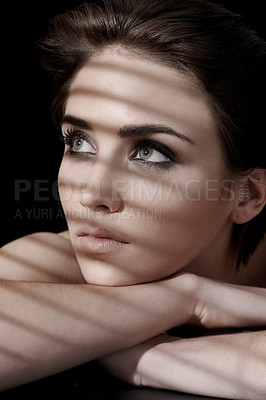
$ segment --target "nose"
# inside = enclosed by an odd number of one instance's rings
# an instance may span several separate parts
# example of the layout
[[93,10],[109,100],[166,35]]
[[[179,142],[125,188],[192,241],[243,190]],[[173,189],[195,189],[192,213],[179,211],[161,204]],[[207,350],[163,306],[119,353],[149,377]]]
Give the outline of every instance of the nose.
[[123,211],[123,201],[121,196],[118,190],[117,180],[113,169],[110,165],[106,165],[102,162],[100,163],[96,162],[94,166],[90,172],[90,176],[87,182],[83,186],[81,193],[81,205],[85,208],[91,211],[96,211],[106,213],[115,213]]

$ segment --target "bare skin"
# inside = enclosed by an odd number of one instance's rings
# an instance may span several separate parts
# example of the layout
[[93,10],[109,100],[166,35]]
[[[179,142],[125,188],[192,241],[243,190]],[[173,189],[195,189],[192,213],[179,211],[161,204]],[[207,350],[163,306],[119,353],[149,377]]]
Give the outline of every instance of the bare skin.
[[[232,242],[233,223],[243,224],[256,216],[265,205],[266,171],[257,169],[241,178],[235,176],[225,167],[218,133],[213,115],[209,108],[207,96],[195,81],[168,67],[135,56],[121,49],[110,49],[106,50],[85,65],[74,78],[70,89],[62,122],[62,131],[66,145],[58,180],[60,196],[68,224],[71,241],[84,278],[88,283],[111,286],[135,284],[162,279],[178,272],[188,272],[231,283],[247,283],[251,276],[261,285],[261,274],[253,269],[250,276],[245,276],[247,269],[242,269],[239,276],[235,276],[236,252]],[[120,239],[112,243],[120,244],[119,248],[103,250],[92,248],[99,242],[91,240],[91,235],[103,234]],[[244,183],[251,193],[244,202],[241,197],[241,187]],[[263,269],[260,262],[256,263],[256,269]]]
[[[265,394],[266,346],[265,331],[247,334],[223,335],[211,339],[199,338],[192,341],[174,339],[164,334],[154,339],[168,329],[184,324],[198,324],[208,328],[266,327],[266,297],[265,242],[261,244],[247,266],[237,275],[233,272],[236,255],[232,248],[231,237],[233,223],[243,224],[258,215],[266,203],[266,171],[257,169],[244,177],[253,193],[245,201],[239,197],[240,180],[233,178],[234,196],[224,200],[222,187],[225,171],[215,125],[204,94],[197,85],[165,67],[126,54],[107,52],[86,65],[73,80],[62,125],[66,148],[59,176],[60,195],[69,225],[69,234],[56,235],[48,233],[34,234],[6,245],[1,251],[0,288],[1,319],[0,368],[1,390],[52,374],[90,360],[100,358],[103,365],[122,379],[136,384],[237,399],[263,399]],[[156,123],[157,133],[151,131],[144,145],[132,138],[136,132],[152,123]],[[161,219],[142,218],[147,210],[162,210]],[[237,365],[245,366],[245,372],[239,377]],[[215,187],[206,192],[206,183],[215,183]],[[139,187],[145,188],[144,197],[140,196]],[[160,149],[171,148],[164,155]],[[245,347],[237,346],[243,339]],[[215,371],[216,381],[209,371]],[[112,183],[117,182],[114,194]],[[251,348],[252,358],[246,350]],[[186,368],[186,363],[195,368]],[[157,131],[163,126],[164,132]]]
[[[263,379],[266,366],[265,349],[265,332],[248,333],[244,338],[245,348],[236,344],[243,343],[242,334],[219,336],[210,339],[198,338],[190,342],[184,339],[180,340],[164,334],[150,341],[144,341],[170,328],[184,323],[197,324],[211,328],[261,326],[266,325],[265,301],[266,289],[226,284],[188,274],[177,276],[165,281],[128,287],[114,287],[94,286],[84,283],[67,233],[60,234],[41,233],[22,238],[1,249],[1,281],[1,365],[6,367],[0,371],[2,390],[49,375],[99,357],[102,365],[119,378],[136,385],[143,385],[239,399],[263,399],[264,388]],[[214,370],[211,362],[216,362],[219,352],[223,354],[228,351],[233,362],[223,365],[222,356],[217,366],[217,377],[225,369],[230,376],[230,384],[226,393],[224,380],[214,386]],[[189,365],[209,365],[204,376],[206,384],[202,390],[197,383],[199,378],[196,370],[186,368],[182,361],[185,356]],[[237,373],[235,366],[239,359],[247,360],[245,373],[239,380],[233,378]],[[162,363],[165,371],[175,370],[185,378],[178,381],[171,372],[168,379],[160,376]],[[199,349],[212,348],[213,353],[194,351],[194,345]],[[149,365],[158,365],[158,369],[150,370]],[[254,363],[249,360],[251,352],[254,357]],[[254,374],[254,364],[260,369]],[[132,349],[115,353],[127,347]],[[193,386],[189,385],[192,379],[196,382]],[[169,359],[169,352],[176,355]],[[242,351],[249,346],[250,352]],[[130,346],[142,342],[134,348]],[[40,364],[40,352],[43,358]]]
[[[0,386],[2,390],[56,373],[60,371],[141,342],[177,324],[194,320],[194,298],[192,294],[194,283],[185,277],[158,283],[118,288],[89,285],[82,280],[77,262],[69,263],[70,241],[57,235],[39,233],[20,239],[4,247],[1,251],[1,265],[7,268],[1,268],[0,294],[1,300],[1,317]],[[175,295],[175,300],[169,297],[169,291],[175,291],[179,285],[181,291],[179,297]],[[187,306],[176,312],[184,294],[187,299]],[[71,271],[65,274],[66,267]]]

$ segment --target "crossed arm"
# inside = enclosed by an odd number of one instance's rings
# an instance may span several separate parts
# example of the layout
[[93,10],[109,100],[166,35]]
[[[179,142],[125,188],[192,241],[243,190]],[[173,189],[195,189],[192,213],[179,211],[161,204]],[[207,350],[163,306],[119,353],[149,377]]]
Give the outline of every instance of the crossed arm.
[[35,235],[8,246],[1,254],[0,326],[1,330],[0,347],[0,374],[1,390],[52,374],[96,358],[108,369],[118,377],[134,384],[184,391],[199,394],[239,399],[264,399],[266,391],[266,340],[265,331],[189,339],[179,339],[161,333],[175,326],[186,324],[199,324],[208,328],[229,327],[266,326],[266,290],[225,284],[187,274],[174,277],[164,281],[128,287],[113,288],[92,286],[84,283],[66,240],[49,234],[43,236]]
[[205,298],[204,302],[199,301],[199,307],[196,312],[200,325],[211,328],[242,327],[244,333],[220,334],[212,336],[204,336],[186,339],[174,337],[167,334],[162,334],[143,343],[121,352],[100,359],[99,362],[109,371],[118,378],[135,385],[152,387],[186,392],[199,395],[212,396],[222,398],[248,400],[264,400],[266,395],[266,331],[262,329],[256,332],[245,332],[245,327],[266,325],[266,291],[263,289],[247,288],[219,283],[200,278],[198,289],[201,293],[201,298]]

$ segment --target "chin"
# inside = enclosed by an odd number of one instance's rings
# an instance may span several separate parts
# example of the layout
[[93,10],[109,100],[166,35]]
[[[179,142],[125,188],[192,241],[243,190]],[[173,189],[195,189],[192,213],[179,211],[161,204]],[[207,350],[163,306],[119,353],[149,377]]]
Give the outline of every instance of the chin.
[[85,280],[88,284],[100,286],[117,287],[126,286],[130,286],[149,282],[143,278],[129,275],[130,274],[122,274],[116,271],[110,271],[112,270],[104,271],[97,271],[97,266],[94,271],[89,271],[85,268],[81,268],[82,273]]
[[99,286],[111,287],[115,287],[130,286],[139,284],[143,283],[147,283],[148,282],[144,282],[134,281],[130,279],[120,278],[107,279],[103,277],[91,278],[92,277],[87,278],[85,275],[84,278],[88,284]]

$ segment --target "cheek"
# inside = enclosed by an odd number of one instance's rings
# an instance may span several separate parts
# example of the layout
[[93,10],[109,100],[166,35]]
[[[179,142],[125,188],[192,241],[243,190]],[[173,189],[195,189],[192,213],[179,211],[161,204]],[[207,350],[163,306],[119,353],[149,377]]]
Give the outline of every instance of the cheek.
[[[142,207],[143,218],[133,222],[131,226],[132,230],[140,233],[139,245],[143,248],[150,249],[154,257],[158,257],[162,253],[169,263],[169,259],[178,257],[182,263],[188,262],[191,257],[194,257],[208,245],[222,228],[228,219],[228,206],[225,202],[220,200],[221,192],[215,181],[216,187],[211,184],[211,191],[204,180],[200,181],[195,179],[190,181],[177,182],[168,185],[164,183],[157,185],[146,186],[146,194],[143,198]],[[141,203],[134,204],[141,207]],[[136,233],[136,241],[138,236]]]
[[[58,178],[58,184],[59,194],[62,205],[65,212],[74,208],[77,207],[77,202],[79,202],[81,197],[82,189],[84,185],[82,182],[82,175],[75,169],[71,163],[64,159],[63,160],[59,169]],[[67,213],[65,217],[68,217]]]
[[69,176],[71,170],[67,166],[63,159],[61,163],[58,175],[58,187],[60,199],[63,206],[64,208],[64,204],[69,201],[72,197],[73,185],[71,178],[71,176]]

